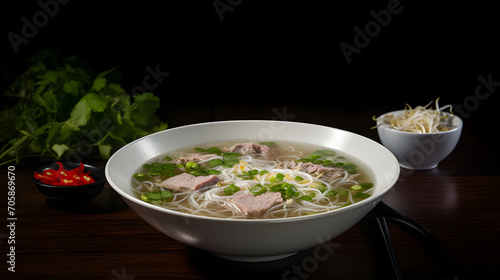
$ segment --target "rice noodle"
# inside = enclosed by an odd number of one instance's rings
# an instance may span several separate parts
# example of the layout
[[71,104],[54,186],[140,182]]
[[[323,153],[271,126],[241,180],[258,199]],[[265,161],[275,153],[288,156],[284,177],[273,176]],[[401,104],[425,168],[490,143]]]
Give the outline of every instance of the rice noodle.
[[[329,211],[336,209],[347,203],[355,203],[351,193],[341,199],[339,195],[327,196],[328,191],[349,190],[351,186],[359,184],[354,175],[342,170],[342,176],[334,179],[323,178],[327,176],[314,175],[298,170],[281,167],[280,162],[276,161],[266,160],[249,155],[240,157],[240,163],[230,168],[225,168],[221,166],[215,168],[222,172],[219,176],[220,181],[218,185],[194,191],[172,192],[172,198],[163,201],[158,205],[169,209],[197,215],[238,219],[247,218],[237,205],[230,202],[231,198],[240,194],[250,192],[251,188],[257,184],[270,185],[271,178],[279,173],[286,175],[282,182],[292,184],[304,195],[312,197],[311,201],[306,201],[296,198],[274,205],[258,218],[283,218],[293,216],[300,216]],[[147,181],[139,181],[134,179],[133,189],[139,196],[143,193],[161,189],[155,180]],[[268,173],[255,175],[254,180],[247,180],[237,176],[249,170],[268,171]],[[225,195],[224,190],[229,184],[234,184],[241,189],[231,195]],[[297,152],[291,147],[286,147],[289,151],[301,157],[302,152]],[[322,185],[327,190],[320,191],[317,187]],[[294,180],[298,176],[304,179],[298,181]],[[368,194],[373,188],[363,191]]]
[[[424,106],[418,106],[414,108],[407,104],[404,111],[404,114],[391,114],[385,115],[382,119],[374,117],[372,119],[376,121],[380,119],[384,123],[381,125],[390,125],[394,130],[418,133],[432,133],[446,131],[452,128],[444,122],[448,119],[448,115],[442,113],[442,111],[449,108],[451,113],[451,105],[446,105],[442,107],[438,106],[439,97],[435,101],[436,109],[428,108],[431,105],[433,101]],[[374,128],[379,127],[377,126],[373,127]]]

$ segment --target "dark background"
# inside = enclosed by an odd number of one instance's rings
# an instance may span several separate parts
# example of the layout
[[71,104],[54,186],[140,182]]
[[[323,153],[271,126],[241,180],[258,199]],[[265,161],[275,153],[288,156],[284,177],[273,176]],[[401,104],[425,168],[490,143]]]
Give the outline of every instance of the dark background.
[[[499,61],[498,14],[491,1],[468,1],[456,2],[399,0],[400,13],[392,15],[390,20],[359,54],[353,54],[351,64],[347,62],[339,46],[342,41],[354,46],[355,27],[362,29],[374,19],[370,12],[385,9],[391,1],[231,1],[224,0],[216,1],[83,1],[73,0],[66,4],[59,4],[59,12],[47,22],[28,43],[19,45],[19,51],[16,55],[6,35],[11,31],[21,36],[22,16],[32,21],[35,12],[42,10],[37,1],[4,1],[1,5],[1,41],[2,91],[16,75],[24,70],[22,61],[33,54],[48,47],[59,50],[62,57],[78,54],[92,65],[97,73],[118,66],[124,75],[121,84],[129,91],[141,84],[148,66],[170,73],[153,91],[162,100],[161,116],[168,122],[168,114],[162,113],[174,107],[284,107],[361,108],[380,109],[380,113],[390,110],[402,109],[407,102],[412,106],[423,105],[441,96],[440,104],[463,104],[473,96],[480,75],[486,78],[492,74],[492,81],[500,81]],[[494,92],[486,99],[476,103],[473,113],[465,119],[480,124],[490,122],[498,103],[498,92]],[[213,5],[217,2],[233,9],[224,12],[222,21]]]
[[[424,105],[440,96],[440,104],[452,104],[475,109],[460,115],[464,120],[464,133],[456,152],[440,168],[427,172],[403,173],[396,192],[387,195],[389,203],[429,228],[453,253],[471,280],[499,271],[496,264],[498,229],[495,195],[494,174],[498,173],[498,147],[496,135],[500,86],[484,100],[478,100],[475,94],[479,76],[500,83],[500,17],[494,1],[442,1],[400,0],[401,12],[391,16],[391,20],[348,64],[339,46],[343,42],[354,46],[355,27],[362,29],[374,19],[370,11],[379,12],[395,1],[384,0],[362,1],[289,1],[221,0],[215,3],[234,4],[221,21],[212,0],[196,1],[120,1],[72,0],[59,7],[59,12],[15,53],[7,36],[11,32],[21,35],[23,16],[32,21],[33,15],[42,10],[37,1],[0,1],[0,109],[15,101],[1,95],[10,82],[25,70],[24,60],[49,47],[59,51],[61,58],[78,54],[98,72],[117,67],[124,74],[121,83],[128,92],[141,85],[149,67],[170,73],[153,91],[161,100],[160,115],[171,127],[203,120],[242,119],[270,119],[279,116],[275,112],[295,115],[294,121],[309,121],[348,129],[371,138],[376,138],[376,130],[369,130],[372,115],[405,108],[405,104]],[[35,192],[20,192],[20,203],[34,203],[33,207],[24,207],[26,221],[44,229],[40,234],[51,237],[44,243],[35,238],[39,233],[21,229],[17,231],[28,253],[24,257],[32,258],[67,259],[67,252],[75,252],[78,264],[102,259],[89,274],[111,278],[113,270],[120,272],[124,264],[137,261],[134,257],[123,263],[123,256],[134,256],[147,245],[162,245],[140,260],[143,265],[126,265],[128,275],[153,275],[157,264],[164,265],[165,258],[181,256],[171,268],[182,276],[213,275],[214,270],[204,268],[214,263],[195,251],[196,257],[183,255],[186,250],[181,243],[163,242],[164,235],[158,233],[130,246],[121,239],[124,232],[134,239],[148,231],[134,212],[119,212],[134,225],[132,233],[128,223],[117,222],[116,212],[98,217],[111,225],[108,238],[93,238],[94,243],[79,245],[80,240],[88,237],[88,231],[74,231],[87,223],[91,236],[101,236],[101,230],[88,215],[53,214]],[[351,266],[363,274],[368,268],[350,260],[360,260],[369,263],[360,229],[356,228],[342,239],[342,246],[316,276],[330,277],[339,269],[351,276]],[[404,268],[419,275],[427,275],[426,261],[407,236],[392,232]],[[20,262],[19,266],[30,264],[35,270],[21,270],[27,273],[50,273],[57,271],[66,275],[83,268],[75,267],[65,270],[45,262]],[[98,255],[94,249],[84,247],[102,243],[113,248],[112,254]],[[26,186],[28,170],[16,170],[18,186]],[[346,110],[357,110],[347,116],[359,113],[353,120],[342,116]],[[73,239],[76,245],[60,247],[59,236],[69,245]],[[453,203],[440,206],[443,198]],[[165,255],[164,251],[173,249],[174,254]],[[70,220],[68,227],[57,227]]]

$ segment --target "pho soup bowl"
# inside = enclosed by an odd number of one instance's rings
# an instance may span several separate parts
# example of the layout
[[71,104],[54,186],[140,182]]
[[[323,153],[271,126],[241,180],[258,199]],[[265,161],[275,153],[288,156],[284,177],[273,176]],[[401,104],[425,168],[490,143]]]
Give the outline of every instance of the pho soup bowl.
[[[128,144],[113,154],[106,166],[105,171],[108,182],[111,186],[135,212],[154,228],[176,240],[196,248],[204,250],[226,259],[251,262],[277,260],[328,241],[346,231],[358,222],[379,203],[382,198],[392,187],[398,179],[400,168],[397,160],[391,152],[377,142],[353,133],[329,127],[303,123],[274,121],[225,121],[196,124],[170,129],[146,136]],[[313,145],[318,145],[337,150],[357,159],[373,172],[374,191],[370,197],[353,204],[327,212],[298,217],[267,219],[241,219],[219,218],[183,213],[153,205],[137,198],[132,189],[132,175],[147,161],[155,157],[180,148],[230,140],[228,141],[291,141]]]
[[377,118],[377,131],[382,144],[394,154],[400,163],[401,167],[414,170],[429,170],[437,167],[439,163],[444,159],[453,151],[457,144],[461,134],[463,123],[459,117],[451,114],[445,113],[448,117],[448,125],[453,128],[447,131],[432,133],[418,133],[394,130],[389,124],[384,122],[384,117],[391,114],[400,115],[404,114],[404,110],[400,110],[387,113]]

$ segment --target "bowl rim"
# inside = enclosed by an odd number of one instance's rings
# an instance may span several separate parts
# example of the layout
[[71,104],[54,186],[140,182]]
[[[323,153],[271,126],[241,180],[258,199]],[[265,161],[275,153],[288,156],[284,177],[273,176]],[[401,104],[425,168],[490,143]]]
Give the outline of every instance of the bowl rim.
[[406,134],[417,135],[437,135],[451,133],[455,132],[463,127],[463,121],[461,118],[454,114],[446,112],[442,112],[440,113],[446,114],[455,118],[459,120],[459,124],[455,127],[449,130],[445,131],[435,132],[425,133],[421,133],[405,131],[398,130],[394,129],[386,124],[381,123],[381,119],[387,115],[391,114],[395,114],[402,113],[406,110],[394,110],[396,111],[387,112],[383,114],[376,118],[377,120],[377,129],[380,128],[386,129],[390,131],[394,131],[396,133]]
[[[53,167],[54,161],[53,163],[44,165],[34,169],[30,176],[33,182],[38,185],[48,188],[59,189],[77,189],[88,188],[100,185],[104,185],[105,181],[106,183],[107,178],[103,169],[94,165],[86,164],[84,164],[85,168],[84,170],[88,168],[91,168],[97,170],[102,175],[100,179],[95,181],[95,182],[87,184],[76,185],[70,186],[64,186],[52,185],[44,183],[35,178],[34,175],[35,172],[39,172]],[[65,162],[60,162],[64,165],[68,163]]]
[[130,195],[116,186],[112,180],[108,179],[109,185],[123,198],[131,202],[150,209],[168,214],[181,217],[187,219],[195,219],[231,223],[279,223],[309,220],[321,219],[327,216],[334,216],[342,213],[351,211],[361,207],[367,204],[372,204],[374,208],[382,199],[385,194],[390,191],[395,184],[399,180],[400,168],[399,163],[396,157],[384,146],[376,141],[362,135],[342,129],[321,125],[302,122],[297,122],[273,120],[230,120],[224,121],[205,122],[192,124],[176,127],[150,134],[135,140],[127,144],[115,152],[107,161],[105,169],[105,176],[109,179],[109,164],[118,153],[123,149],[145,139],[153,137],[158,134],[172,131],[210,124],[239,123],[263,123],[278,122],[286,124],[298,124],[315,126],[321,128],[333,129],[354,135],[373,143],[386,151],[388,155],[394,163],[396,170],[394,177],[388,184],[386,188],[375,196],[373,195],[363,200],[350,205],[338,208],[331,211],[323,212],[305,216],[267,219],[258,218],[248,219],[231,219],[198,215],[191,214],[177,211],[161,207],[148,203]]

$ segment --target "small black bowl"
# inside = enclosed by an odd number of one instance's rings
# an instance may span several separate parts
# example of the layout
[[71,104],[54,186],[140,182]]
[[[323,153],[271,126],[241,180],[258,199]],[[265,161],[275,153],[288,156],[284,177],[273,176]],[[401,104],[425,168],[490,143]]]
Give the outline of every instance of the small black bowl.
[[[86,205],[100,194],[104,187],[106,180],[104,170],[95,166],[84,164],[84,173],[90,172],[90,176],[95,180],[95,182],[88,184],[72,186],[59,186],[42,183],[34,177],[34,171],[31,177],[41,195],[45,197],[47,201],[47,204],[55,208],[66,209],[75,209]],[[55,163],[43,166],[36,169],[35,172],[42,172],[47,169],[51,168],[56,170],[60,169],[58,164]],[[78,164],[71,164],[63,163],[64,169],[71,170],[81,165]]]

